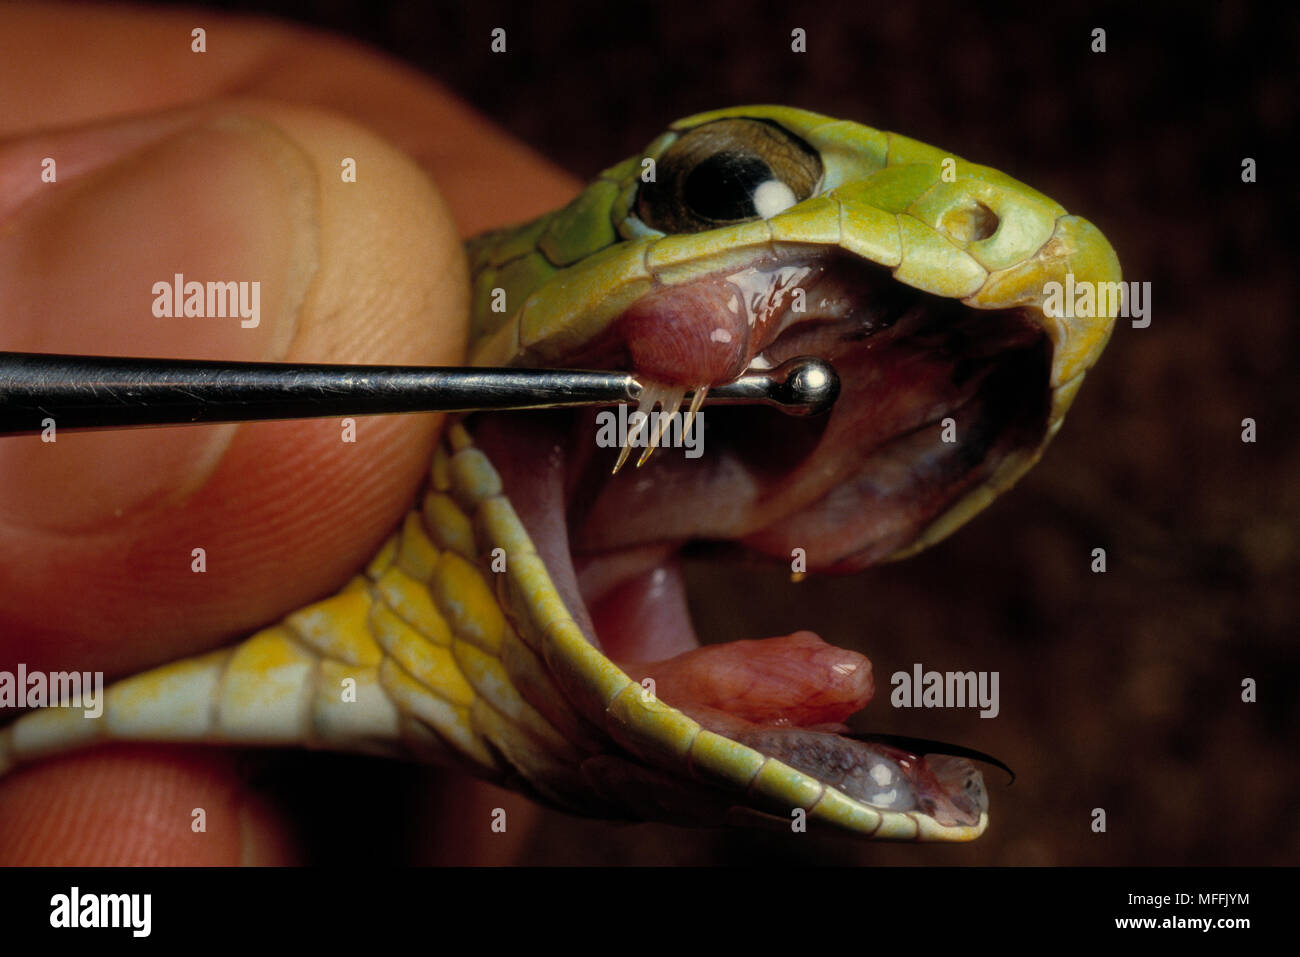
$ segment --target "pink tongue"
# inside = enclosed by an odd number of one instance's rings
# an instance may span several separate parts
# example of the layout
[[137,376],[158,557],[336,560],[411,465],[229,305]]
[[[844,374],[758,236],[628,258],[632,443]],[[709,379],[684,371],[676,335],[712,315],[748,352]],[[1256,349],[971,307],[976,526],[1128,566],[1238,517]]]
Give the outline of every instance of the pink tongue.
[[862,655],[827,644],[811,631],[801,631],[785,636],[702,647],[659,662],[620,664],[638,682],[647,677],[654,679],[656,696],[674,707],[688,712],[717,711],[754,724],[808,727],[837,724],[863,708],[874,694],[871,662]]
[[654,679],[654,695],[720,733],[737,733],[753,725],[842,730],[842,721],[866,706],[875,691],[871,662],[861,654],[832,646],[808,630],[784,636],[699,647],[692,625],[680,567],[667,546],[580,557],[577,563],[578,584],[590,608],[595,630],[606,653],[634,680]]

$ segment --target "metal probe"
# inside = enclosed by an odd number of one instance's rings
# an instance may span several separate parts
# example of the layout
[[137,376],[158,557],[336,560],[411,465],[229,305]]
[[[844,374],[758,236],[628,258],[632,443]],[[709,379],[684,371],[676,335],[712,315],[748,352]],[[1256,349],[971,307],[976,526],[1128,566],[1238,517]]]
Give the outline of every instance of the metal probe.
[[[431,367],[214,361],[0,352],[0,436],[40,433],[51,419],[59,431],[415,412],[458,412],[603,406],[635,402],[643,385],[627,372],[483,367]],[[711,387],[704,404],[767,404],[792,415],[814,415],[829,411],[839,393],[839,379],[830,363],[815,357],[797,357],[769,370],[751,371],[733,382]]]

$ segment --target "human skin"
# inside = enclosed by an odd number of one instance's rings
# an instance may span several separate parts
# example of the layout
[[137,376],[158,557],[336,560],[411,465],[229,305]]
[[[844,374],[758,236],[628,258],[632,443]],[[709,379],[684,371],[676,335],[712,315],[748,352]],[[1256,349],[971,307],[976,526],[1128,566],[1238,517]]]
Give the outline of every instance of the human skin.
[[[463,359],[467,289],[460,238],[555,208],[575,192],[577,183],[479,117],[429,78],[338,39],[275,23],[188,12],[52,6],[0,5],[0,349],[237,359],[448,364]],[[105,671],[107,680],[226,644],[335,589],[362,565],[408,509],[425,473],[440,422],[433,415],[359,418],[356,444],[342,442],[338,419],[61,435],[53,445],[34,438],[0,439],[0,669]],[[239,761],[223,750],[114,746],[38,764],[0,778],[0,864],[177,864],[292,863],[304,854],[290,836],[292,813],[250,786]],[[523,800],[457,775],[445,776],[447,828],[432,822],[428,861],[499,863],[513,860],[533,812]],[[154,318],[150,288],[176,271],[201,279],[264,279],[261,324],[246,330],[235,320]],[[509,812],[508,835],[493,834],[487,822],[494,805]],[[357,183],[344,185],[338,172],[343,156],[357,160]],[[191,548],[206,549],[208,572],[191,571]],[[205,28],[207,53],[191,52],[193,28]],[[45,157],[57,160],[57,182],[40,179]],[[206,812],[206,831],[191,831],[192,810]]]

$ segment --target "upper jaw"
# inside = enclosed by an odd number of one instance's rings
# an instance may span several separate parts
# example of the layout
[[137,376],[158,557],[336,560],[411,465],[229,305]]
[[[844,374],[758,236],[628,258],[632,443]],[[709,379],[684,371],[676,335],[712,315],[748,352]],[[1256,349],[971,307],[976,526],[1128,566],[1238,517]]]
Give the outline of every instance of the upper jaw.
[[[866,184],[848,184],[769,220],[699,234],[637,238],[570,267],[528,299],[519,316],[477,346],[475,362],[496,364],[617,366],[637,372],[631,356],[608,351],[619,335],[619,319],[652,291],[752,268],[755,263],[801,264],[837,253],[891,278],[891,285],[918,290],[981,313],[1002,316],[1014,310],[1042,332],[1048,347],[1042,434],[1003,455],[995,470],[927,519],[913,534],[898,536],[887,551],[866,549],[867,561],[901,558],[937,542],[971,518],[1030,468],[1058,429],[1088,369],[1102,352],[1113,327],[1117,299],[1093,316],[1052,316],[1043,311],[1050,283],[1089,285],[1099,289],[1116,287],[1121,276],[1114,251],[1094,225],[1041,198],[1000,206],[978,181],[971,188],[1000,213],[1000,230],[990,238],[964,242],[953,234],[951,210],[970,200],[963,196],[876,222],[882,211],[871,206]],[[774,516],[751,517],[750,527],[681,529],[724,537],[745,537]],[[825,235],[834,242],[812,243],[779,238],[801,232]],[[1011,255],[1009,237],[1038,245]],[[841,395],[839,407],[852,402],[852,395]],[[624,498],[623,507],[633,508],[633,498]]]
[[[594,421],[583,422],[570,450],[590,463],[591,478],[573,534],[578,549],[601,550],[690,538],[733,539],[779,557],[797,546],[809,550],[810,567],[846,570],[904,556],[942,538],[979,511],[1034,463],[1057,428],[1086,370],[1104,345],[1112,324],[1111,317],[1051,317],[1042,310],[1044,284],[1074,268],[1083,283],[1114,255],[1094,228],[1076,217],[1064,217],[1052,238],[1030,260],[991,275],[979,291],[959,301],[910,288],[881,266],[833,247],[789,243],[711,273],[700,266],[673,286],[690,305],[693,286],[718,286],[754,292],[753,276],[771,277],[772,295],[758,295],[765,305],[778,304],[758,326],[746,360],[775,365],[797,354],[820,354],[838,368],[844,390],[827,420],[804,422],[757,410],[706,409],[706,456],[688,462],[675,450],[660,452],[642,472],[631,468],[613,480],[598,477],[609,451],[591,449]],[[553,359],[560,364],[636,369],[616,315],[598,336]],[[806,296],[805,311],[796,315],[785,279],[796,270]],[[957,442],[939,434],[946,423],[952,424]]]

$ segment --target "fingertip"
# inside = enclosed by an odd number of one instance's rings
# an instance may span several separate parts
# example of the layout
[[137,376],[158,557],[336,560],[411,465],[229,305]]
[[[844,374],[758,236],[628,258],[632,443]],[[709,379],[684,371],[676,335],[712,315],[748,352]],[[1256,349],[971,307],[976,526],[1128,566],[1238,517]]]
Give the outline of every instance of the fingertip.
[[[358,125],[315,108],[233,100],[197,109],[185,130],[113,161],[58,200],[19,211],[12,260],[0,254],[0,287],[18,290],[5,307],[28,318],[6,332],[6,348],[48,351],[408,364],[455,364],[464,356],[468,286],[455,227],[428,178],[400,151]],[[61,650],[76,642],[79,667],[121,673],[207,647],[264,623],[338,586],[359,567],[401,518],[426,470],[438,419],[428,415],[218,426],[61,436],[54,444],[28,438],[6,446],[0,469],[0,543],[26,557],[0,595],[0,661],[25,651],[54,667]],[[261,321],[246,329],[238,316],[155,315],[155,284],[169,285],[178,273],[202,281],[263,282]],[[113,245],[115,223],[124,230],[119,249]],[[56,600],[71,591],[77,602]]]
[[13,866],[218,866],[245,863],[285,863],[293,856],[285,831],[265,805],[246,796],[233,755],[207,751],[134,746],[108,748],[58,759],[16,771],[0,785],[0,862]]

